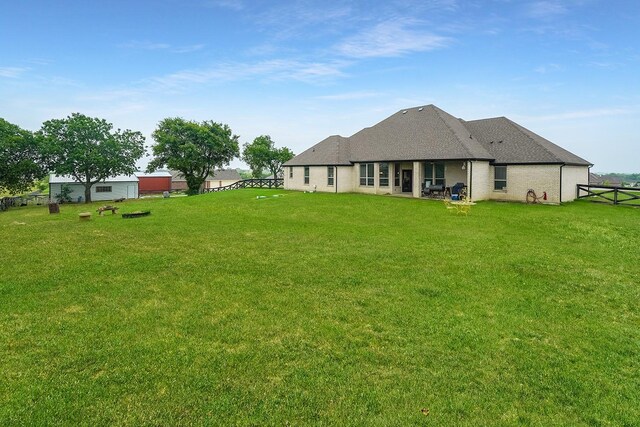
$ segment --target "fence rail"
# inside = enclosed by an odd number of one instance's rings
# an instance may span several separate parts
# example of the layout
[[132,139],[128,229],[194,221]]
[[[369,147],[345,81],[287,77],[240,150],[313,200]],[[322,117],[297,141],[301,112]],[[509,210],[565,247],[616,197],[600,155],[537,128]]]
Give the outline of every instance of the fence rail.
[[207,193],[240,189],[245,188],[283,188],[284,184],[284,178],[263,178],[261,179],[247,179],[235,182],[226,186],[211,188],[206,188],[200,191],[202,193]]
[[636,206],[640,206],[640,188],[628,187],[597,185],[593,185],[577,184],[577,196],[579,199],[584,198],[591,198],[591,200],[596,201],[610,203],[616,205],[620,204]]

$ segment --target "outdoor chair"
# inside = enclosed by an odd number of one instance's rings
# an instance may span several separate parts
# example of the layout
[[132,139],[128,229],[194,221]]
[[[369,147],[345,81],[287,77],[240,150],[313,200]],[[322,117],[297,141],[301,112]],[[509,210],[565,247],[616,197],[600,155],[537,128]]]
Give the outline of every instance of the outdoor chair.
[[463,198],[464,188],[467,186],[463,183],[461,182],[457,182],[451,189],[451,193],[452,199],[462,200],[461,199]]

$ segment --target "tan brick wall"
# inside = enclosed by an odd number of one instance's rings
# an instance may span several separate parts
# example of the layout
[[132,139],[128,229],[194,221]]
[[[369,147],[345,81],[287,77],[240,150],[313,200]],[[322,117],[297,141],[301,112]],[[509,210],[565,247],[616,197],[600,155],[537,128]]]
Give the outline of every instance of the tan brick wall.
[[476,201],[489,199],[490,197],[493,186],[493,174],[490,175],[490,167],[488,161],[471,161],[469,166],[467,168],[467,173],[469,177],[467,180],[467,186],[470,181],[472,183],[471,194],[471,198]]
[[[477,201],[482,200],[500,200],[525,202],[528,189],[533,189],[539,197],[546,190],[548,197],[547,203],[560,203],[560,165],[507,165],[507,191],[494,191],[494,168],[486,161],[474,161],[462,171],[461,162],[448,162],[445,167],[445,177],[447,185],[451,186],[458,182],[469,183],[472,177],[472,199]],[[289,167],[285,168],[284,179],[286,189],[306,191],[314,190],[324,192],[336,192],[336,184],[338,192],[354,192],[370,194],[382,194],[401,193],[401,187],[394,187],[394,163],[390,163],[389,187],[379,187],[379,163],[374,163],[374,186],[360,186],[359,180],[360,163],[353,166],[339,166],[335,174],[334,186],[327,186],[327,166],[310,166],[310,181],[308,185],[304,185],[304,167],[299,166],[293,167],[293,178],[289,178]],[[573,200],[575,196],[575,187],[577,183],[586,183],[588,178],[588,168],[564,166],[563,171],[563,201]],[[414,189],[413,196],[418,196],[424,177],[423,162],[402,162],[401,169],[413,169]]]
[[309,184],[304,184],[304,166],[295,166],[293,169],[293,178],[290,178],[289,167],[285,167],[284,174],[284,188],[290,190],[310,191],[314,190],[314,185],[316,191],[323,192],[336,192],[336,185],[338,192],[349,192],[353,191],[353,181],[352,177],[353,169],[351,166],[341,166],[335,167],[334,174],[334,186],[328,186],[328,173],[327,166],[309,166]]
[[562,202],[568,202],[576,199],[576,188],[577,184],[588,184],[589,174],[589,170],[587,166],[564,166],[562,169]]
[[559,191],[560,187],[560,165],[507,165],[507,191],[493,190],[494,167],[490,165],[490,199],[495,200],[504,200],[525,202],[527,191],[532,188],[538,196],[542,196],[545,190],[548,198],[546,203],[560,203],[560,197]]

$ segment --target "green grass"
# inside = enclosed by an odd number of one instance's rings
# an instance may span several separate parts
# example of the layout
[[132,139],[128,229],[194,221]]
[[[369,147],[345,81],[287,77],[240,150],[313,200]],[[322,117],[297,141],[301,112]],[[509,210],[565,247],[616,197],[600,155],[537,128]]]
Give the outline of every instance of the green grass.
[[[151,209],[152,216],[128,220],[109,213],[97,218],[95,210],[99,205],[61,205],[61,215],[49,215],[46,207],[15,208],[0,214],[2,277],[0,281],[0,425],[380,425],[637,425],[640,421],[640,305],[638,270],[640,225],[638,209],[579,202],[557,206],[483,202],[473,207],[468,217],[454,215],[439,202],[377,196],[240,190],[185,198],[141,200],[123,203],[121,212]],[[94,212],[91,222],[79,222],[77,214],[88,209]],[[282,198],[255,199],[257,195],[285,194]]]

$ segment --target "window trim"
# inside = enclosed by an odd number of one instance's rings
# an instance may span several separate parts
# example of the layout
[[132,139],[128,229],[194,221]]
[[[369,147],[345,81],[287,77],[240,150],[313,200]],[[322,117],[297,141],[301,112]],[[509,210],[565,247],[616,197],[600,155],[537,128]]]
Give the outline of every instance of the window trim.
[[96,186],[95,188],[95,192],[98,193],[109,193],[113,192],[112,186],[110,185],[102,185],[100,186]]
[[293,166],[289,166],[289,178],[292,179],[293,177]]
[[394,163],[394,186],[396,187],[400,187],[401,164],[402,163]]
[[[494,167],[494,187],[493,191],[507,192],[507,166],[505,165],[497,165],[495,166]],[[503,170],[504,172],[504,178],[498,178],[498,170]],[[499,189],[498,187],[499,183],[503,184],[502,185]]]
[[305,166],[304,169],[304,185],[309,185],[310,181],[310,170],[309,166]]
[[333,166],[327,166],[327,186],[334,186],[335,178],[335,170]]
[[[423,174],[424,172],[423,182],[427,179],[430,183],[430,185],[445,185],[446,181],[446,162],[425,162],[424,167]],[[439,175],[439,172],[442,172],[442,175]]]
[[[380,162],[379,165],[379,177],[378,179],[379,187],[389,187],[389,172],[390,164],[387,162]],[[387,166],[386,167],[386,174],[383,175],[383,165]]]
[[[362,187],[375,187],[375,170],[374,163],[360,163],[359,185]],[[364,175],[362,174],[364,170]]]

